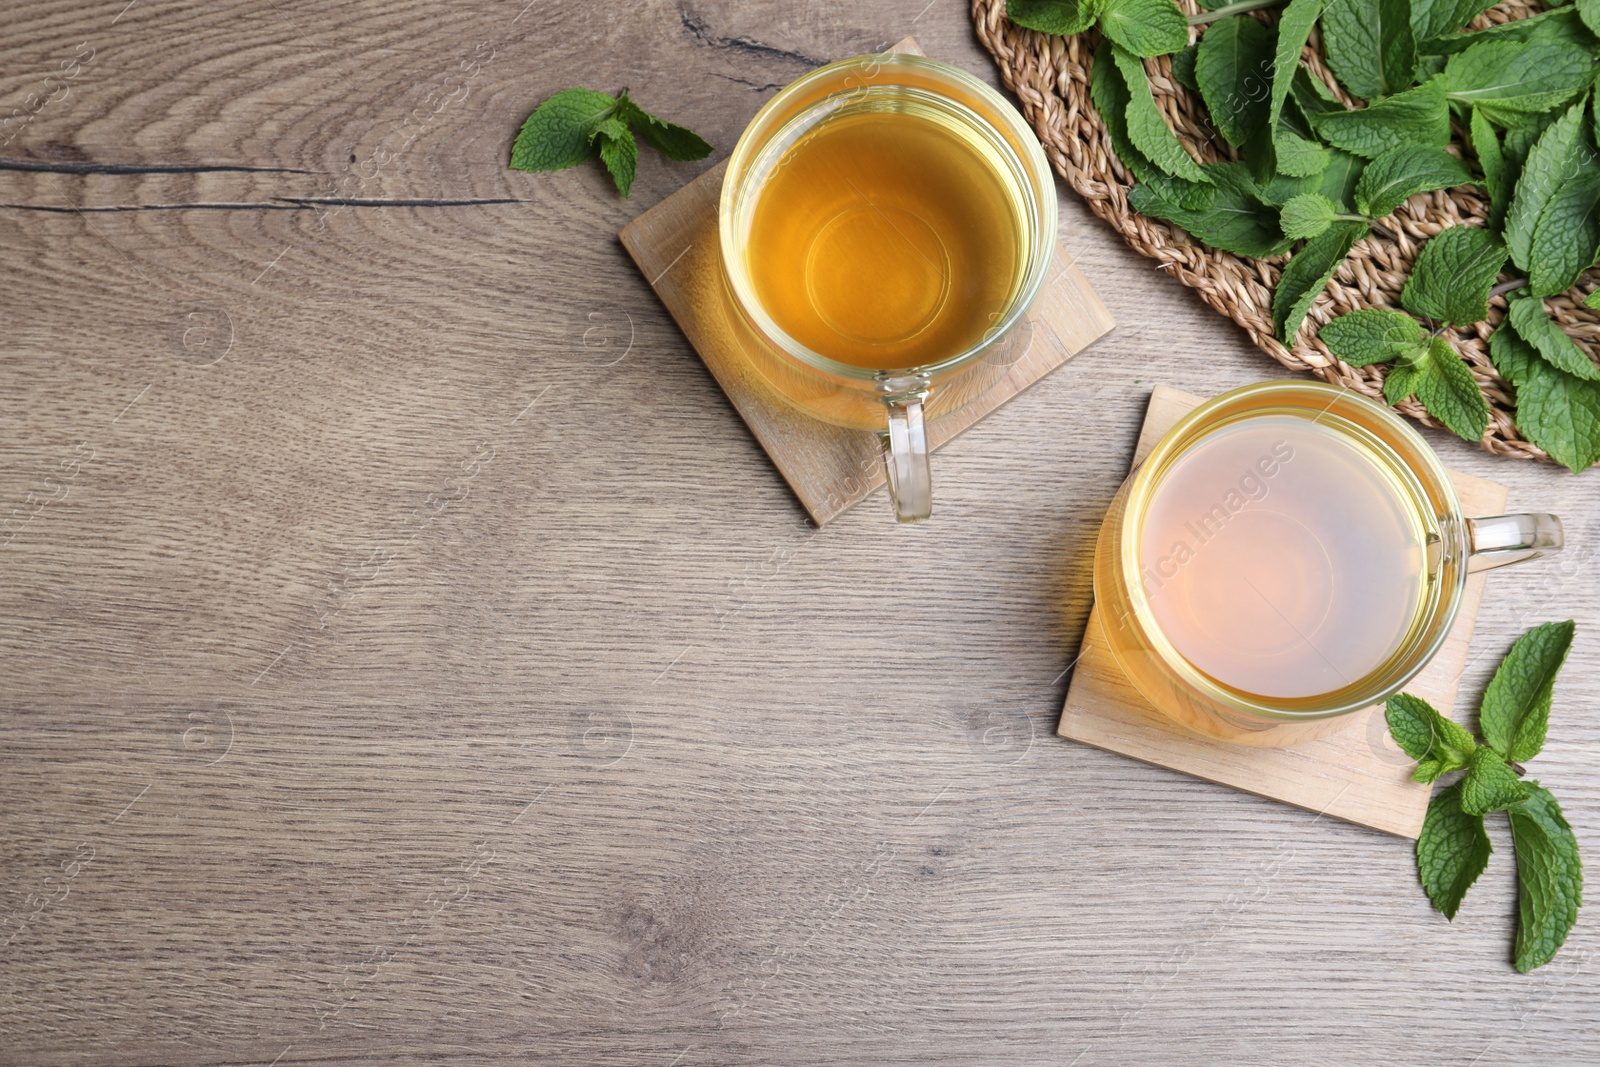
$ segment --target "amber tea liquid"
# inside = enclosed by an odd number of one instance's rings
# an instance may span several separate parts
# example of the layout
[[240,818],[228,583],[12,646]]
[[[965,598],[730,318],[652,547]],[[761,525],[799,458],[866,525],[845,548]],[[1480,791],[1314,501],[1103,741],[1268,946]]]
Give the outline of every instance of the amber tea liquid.
[[807,129],[778,140],[764,164],[768,174],[752,213],[744,252],[758,300],[779,327],[811,351],[843,363],[878,370],[904,370],[948,359],[979,343],[1010,306],[1025,269],[1019,181],[992,145],[939,109],[917,103],[916,94],[890,87],[849,93],[849,101]]
[[1414,498],[1378,452],[1313,418],[1273,413],[1219,427],[1193,445],[1163,473],[1146,508],[1139,533],[1141,581],[1159,628],[1178,654],[1220,684],[1253,698],[1299,698],[1334,692],[1359,681],[1386,663],[1420,621],[1427,577],[1428,532]]

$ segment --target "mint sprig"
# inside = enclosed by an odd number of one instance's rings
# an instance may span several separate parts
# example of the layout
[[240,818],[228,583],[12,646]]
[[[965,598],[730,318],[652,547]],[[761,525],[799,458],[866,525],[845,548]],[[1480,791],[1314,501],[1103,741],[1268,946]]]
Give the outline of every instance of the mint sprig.
[[[1520,971],[1527,972],[1552,960],[1574,924],[1581,904],[1582,870],[1576,840],[1554,797],[1536,781],[1523,779],[1522,762],[1538,754],[1544,742],[1555,678],[1570,648],[1576,625],[1570,621],[1539,626],[1521,636],[1500,664],[1484,696],[1479,717],[1484,743],[1420,699],[1405,693],[1389,698],[1385,718],[1398,745],[1418,763],[1414,779],[1429,782],[1451,771],[1465,770],[1460,780],[1437,791],[1432,797],[1416,847],[1419,880],[1434,906],[1452,921],[1468,889],[1485,869],[1492,851],[1483,816],[1494,811],[1506,811],[1512,832],[1518,875],[1519,919],[1512,964]],[[1383,324],[1369,319],[1364,327],[1377,336]]]
[[539,105],[523,124],[511,148],[510,167],[535,172],[562,170],[598,157],[604,163],[622,197],[628,197],[637,169],[638,149],[635,131],[667,159],[688,161],[704,158],[713,148],[689,129],[660,119],[641,109],[624,90],[616,97],[581,87],[559,91]]
[[[1449,228],[1423,245],[1400,302],[1423,328],[1367,345],[1359,328],[1325,330],[1321,339],[1351,366],[1387,364],[1383,393],[1392,404],[1414,397],[1439,421],[1463,438],[1482,440],[1491,415],[1484,390],[1515,410],[1516,427],[1525,438],[1576,471],[1600,461],[1600,368],[1582,331],[1552,320],[1537,301],[1565,293],[1600,311],[1594,280],[1600,256],[1600,0],[1552,0],[1555,9],[1470,32],[1464,30],[1493,0],[1201,0],[1202,13],[1185,17],[1171,0],[1007,0],[1012,21],[1046,33],[1077,34],[1098,27],[1103,40],[1090,73],[1091,94],[1118,160],[1134,184],[1127,196],[1132,210],[1176,224],[1202,244],[1256,260],[1289,255],[1271,300],[1276,336],[1291,345],[1311,308],[1367,227],[1403,246],[1416,236],[1413,217],[1384,222],[1416,195],[1477,185],[1488,194],[1486,225]],[[1218,136],[1209,150],[1177,137],[1149,90],[1161,72],[1140,59],[1171,53],[1171,79],[1198,95]],[[1492,299],[1509,298],[1512,312],[1491,343],[1493,364],[1514,388],[1496,391],[1459,357],[1451,329],[1487,335]],[[1322,71],[1331,71],[1347,95],[1332,90]],[[1322,66],[1305,57],[1319,49]]]

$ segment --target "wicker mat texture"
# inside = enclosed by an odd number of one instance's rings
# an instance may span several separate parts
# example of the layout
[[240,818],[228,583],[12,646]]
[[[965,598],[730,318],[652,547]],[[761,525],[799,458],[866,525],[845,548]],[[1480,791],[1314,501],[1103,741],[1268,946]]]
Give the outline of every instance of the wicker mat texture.
[[[1174,225],[1133,212],[1126,197],[1133,180],[1117,160],[1108,135],[1089,95],[1089,73],[1100,34],[1093,30],[1071,37],[1044,35],[1007,21],[1004,0],[971,0],[976,34],[997,63],[1004,85],[1016,95],[1055,169],[1067,183],[1140,254],[1151,258],[1246,331],[1255,345],[1283,364],[1381,400],[1385,367],[1352,368],[1331,354],[1315,335],[1322,325],[1338,315],[1363,307],[1400,308],[1400,292],[1421,245],[1442,229],[1463,223],[1482,224],[1489,204],[1473,187],[1416,195],[1359,242],[1313,306],[1305,324],[1287,348],[1274,335],[1270,298],[1285,258],[1253,259],[1205,248]],[[1522,438],[1513,424],[1513,394],[1490,362],[1487,340],[1507,308],[1504,297],[1494,297],[1488,322],[1447,330],[1447,335],[1468,363],[1492,410],[1482,446],[1493,454],[1542,459],[1546,453]],[[1144,61],[1157,102],[1178,137],[1202,163],[1235,157],[1233,151],[1212,129],[1201,100],[1171,77],[1170,56]],[[1600,349],[1600,322],[1569,293],[1546,300],[1553,318],[1591,354]],[[1522,18],[1544,9],[1541,5],[1509,0],[1477,17],[1469,29]],[[1307,66],[1351,106],[1322,61],[1316,31],[1302,56]],[[1397,406],[1399,411],[1429,426],[1440,426],[1413,398]],[[1188,15],[1200,11],[1193,0],[1176,0]]]

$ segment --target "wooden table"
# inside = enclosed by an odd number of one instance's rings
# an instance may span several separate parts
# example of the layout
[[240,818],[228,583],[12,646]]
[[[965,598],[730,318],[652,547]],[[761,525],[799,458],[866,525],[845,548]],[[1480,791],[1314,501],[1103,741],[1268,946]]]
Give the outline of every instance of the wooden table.
[[[1156,382],[1203,394],[1282,374],[1238,333],[1062,195],[1063,235],[1122,327],[940,454],[935,521],[901,529],[879,496],[817,533],[618,246],[618,226],[725,154],[762,100],[814,64],[916,34],[928,52],[993,80],[959,3],[567,3],[29,0],[6,9],[0,131],[0,514],[9,514],[0,556],[0,1061],[21,1064],[527,1063],[704,1064],[1592,1063],[1600,1020],[1600,925],[1586,912],[1557,962],[1527,978],[1509,969],[1514,903],[1508,840],[1453,925],[1429,910],[1407,843],[1052,737],[1089,604],[1091,541]],[[1599,477],[1491,457],[1434,433],[1451,465],[1510,483],[1513,505],[1564,513],[1573,545],[1566,558],[1493,578],[1465,688],[1475,694],[1514,635],[1537,622],[1576,616],[1581,627],[1537,774],[1557,792],[1593,859],[1600,851]],[[569,84],[620,90],[706,134],[719,153],[703,164],[666,164],[647,152],[630,202],[594,167],[536,176],[506,169],[508,141],[534,103]]]

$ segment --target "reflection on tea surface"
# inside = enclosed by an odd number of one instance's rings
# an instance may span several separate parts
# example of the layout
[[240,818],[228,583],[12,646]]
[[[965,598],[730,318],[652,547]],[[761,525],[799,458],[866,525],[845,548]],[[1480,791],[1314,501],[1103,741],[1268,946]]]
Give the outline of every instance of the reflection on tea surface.
[[753,212],[745,256],[760,303],[785,332],[812,351],[846,364],[882,370],[906,369],[949,358],[978,343],[1010,305],[1025,265],[1015,182],[991,146],[945,116],[899,96],[878,101],[869,92],[804,133],[775,161]]
[[1424,591],[1426,527],[1410,495],[1383,464],[1349,437],[1304,416],[1271,413],[1222,426],[1197,442],[1161,476],[1146,510],[1140,534],[1140,577],[1158,626],[1180,655],[1220,684],[1256,698],[1301,698],[1332,692],[1357,682],[1385,663],[1416,622]]

